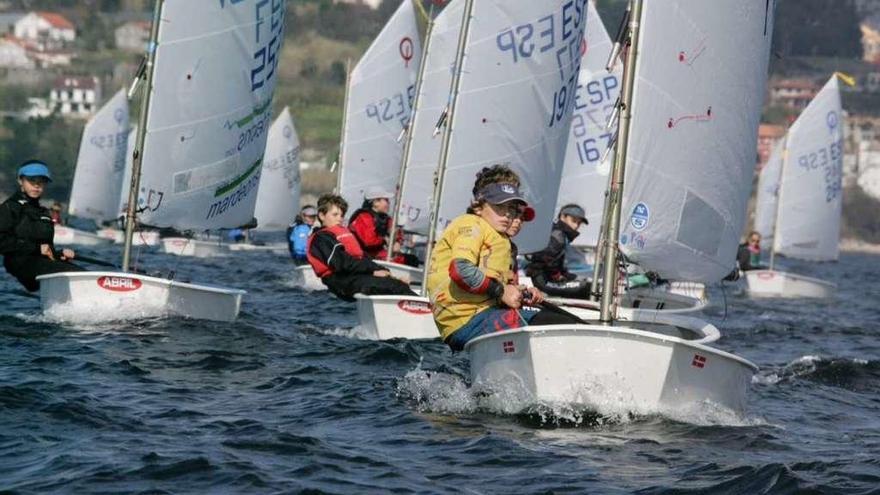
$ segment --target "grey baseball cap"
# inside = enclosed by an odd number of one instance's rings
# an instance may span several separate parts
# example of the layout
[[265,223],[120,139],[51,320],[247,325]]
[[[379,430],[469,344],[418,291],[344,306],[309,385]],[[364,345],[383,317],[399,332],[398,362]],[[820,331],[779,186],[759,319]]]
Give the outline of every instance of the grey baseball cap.
[[584,209],[578,205],[574,204],[570,204],[563,207],[560,211],[559,215],[568,215],[576,218],[580,218],[585,224],[590,224],[586,216]]
[[395,196],[394,194],[380,187],[371,187],[365,191],[364,196],[364,200],[371,200],[384,198],[389,199]]
[[494,183],[489,185],[478,191],[475,199],[480,200],[484,200],[491,204],[501,204],[512,201],[520,201],[528,206],[528,202],[520,191],[518,187],[512,184],[502,183]]
[[315,207],[311,206],[306,206],[301,210],[301,214],[307,216],[315,216],[317,215],[317,211]]

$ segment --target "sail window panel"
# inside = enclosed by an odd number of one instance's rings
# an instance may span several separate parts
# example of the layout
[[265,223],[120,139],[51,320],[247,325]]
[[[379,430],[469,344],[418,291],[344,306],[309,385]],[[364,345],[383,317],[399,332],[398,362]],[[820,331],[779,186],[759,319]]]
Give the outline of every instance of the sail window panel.
[[716,257],[720,250],[724,229],[718,228],[727,224],[721,214],[706,202],[688,190],[686,196],[679,219],[676,238],[678,242],[710,257]]
[[174,194],[183,194],[202,189],[215,186],[234,179],[239,173],[239,169],[238,156],[232,156],[218,162],[176,173],[173,177],[173,188],[172,190]]

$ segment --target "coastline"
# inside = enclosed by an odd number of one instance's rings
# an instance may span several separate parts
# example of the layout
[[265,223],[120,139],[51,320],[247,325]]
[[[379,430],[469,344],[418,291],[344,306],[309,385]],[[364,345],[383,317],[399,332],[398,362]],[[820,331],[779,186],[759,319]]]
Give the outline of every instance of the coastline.
[[856,239],[848,238],[844,238],[839,242],[840,251],[845,252],[851,252],[875,254],[880,254],[880,244],[875,244]]

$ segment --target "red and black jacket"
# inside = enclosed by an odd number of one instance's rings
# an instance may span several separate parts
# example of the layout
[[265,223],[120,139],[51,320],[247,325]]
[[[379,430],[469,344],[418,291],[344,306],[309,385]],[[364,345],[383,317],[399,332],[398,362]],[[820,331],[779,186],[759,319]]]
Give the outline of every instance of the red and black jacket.
[[357,239],[367,256],[374,259],[385,259],[387,255],[387,241],[391,228],[392,220],[390,216],[386,214],[376,212],[368,208],[361,208],[353,213],[349,221],[349,227]]
[[353,233],[341,225],[332,227],[326,227],[316,231],[310,236],[307,246],[307,259],[318,277],[324,278],[336,275],[359,274],[369,274],[384,269],[366,257]]

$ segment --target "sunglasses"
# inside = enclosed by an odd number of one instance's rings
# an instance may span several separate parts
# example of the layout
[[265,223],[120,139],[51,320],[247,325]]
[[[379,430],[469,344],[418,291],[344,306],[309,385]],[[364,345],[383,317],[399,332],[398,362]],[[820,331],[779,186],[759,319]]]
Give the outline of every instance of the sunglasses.
[[490,208],[498,215],[513,219],[522,219],[525,213],[525,207],[521,205],[512,203],[506,203],[502,204],[489,204]]

